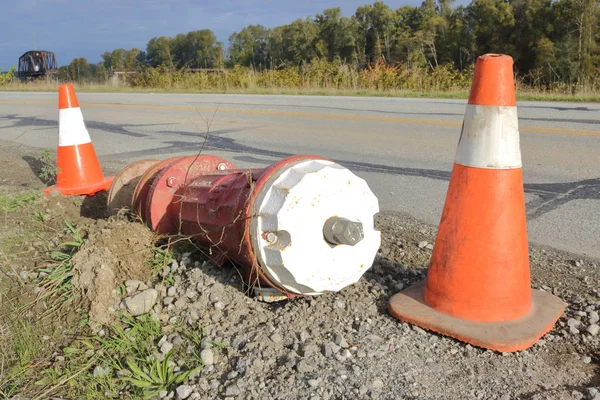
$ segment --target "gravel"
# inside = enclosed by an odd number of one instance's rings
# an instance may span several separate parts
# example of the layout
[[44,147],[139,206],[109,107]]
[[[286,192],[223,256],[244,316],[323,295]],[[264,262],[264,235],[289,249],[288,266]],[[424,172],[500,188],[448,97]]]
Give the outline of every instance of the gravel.
[[[174,254],[176,258],[162,272],[162,279],[172,276],[173,286],[150,289],[132,294],[124,302],[129,311],[132,300],[164,322],[164,336],[156,344],[160,352],[169,347],[174,351],[180,349],[200,355],[204,368],[176,389],[177,398],[238,399],[394,399],[399,398],[418,399],[559,399],[592,398],[586,389],[596,387],[600,381],[596,359],[600,345],[600,337],[594,332],[600,306],[600,268],[597,261],[585,260],[576,268],[573,255],[535,246],[531,247],[532,286],[558,295],[569,305],[554,329],[529,350],[513,353],[499,353],[474,347],[396,320],[387,313],[387,302],[392,294],[425,278],[431,252],[422,250],[435,241],[435,229],[404,215],[383,213],[377,219],[383,242],[373,266],[358,283],[338,292],[268,304],[251,297],[241,278],[242,273],[231,266],[218,267],[210,263],[199,253]],[[184,335],[174,335],[183,328],[203,333],[201,342],[192,342]],[[154,290],[158,297],[148,303],[135,299],[149,290]]]

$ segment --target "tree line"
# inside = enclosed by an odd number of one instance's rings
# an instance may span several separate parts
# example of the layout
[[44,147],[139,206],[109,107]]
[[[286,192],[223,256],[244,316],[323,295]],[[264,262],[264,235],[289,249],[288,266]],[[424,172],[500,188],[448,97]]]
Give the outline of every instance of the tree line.
[[536,85],[560,82],[568,84],[584,84],[588,81],[600,79],[600,0],[473,0],[466,6],[453,6],[453,0],[426,0],[419,6],[404,6],[394,10],[381,1],[358,7],[352,16],[343,16],[340,8],[330,8],[312,17],[300,18],[288,24],[271,28],[260,25],[250,25],[237,32],[231,33],[226,51],[211,30],[199,30],[171,37],[160,36],[150,39],[145,49],[118,49],[102,54],[103,61],[93,67],[80,57],[61,69],[62,77],[74,80],[106,77],[114,71],[162,67],[169,70],[194,69],[218,69],[245,66],[260,71],[302,66],[316,59],[342,63],[358,70],[377,63],[433,70],[443,65],[461,71],[471,67],[479,55],[490,52],[510,54],[515,60],[515,71],[522,80]]

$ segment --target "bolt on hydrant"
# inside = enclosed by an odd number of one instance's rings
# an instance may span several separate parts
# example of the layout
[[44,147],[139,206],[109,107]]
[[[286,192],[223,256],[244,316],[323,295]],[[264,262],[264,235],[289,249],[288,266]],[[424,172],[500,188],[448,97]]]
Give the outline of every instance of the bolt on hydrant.
[[128,165],[116,177],[108,195],[108,208],[114,213],[123,208],[129,208],[159,234],[178,234],[191,236],[198,244],[208,249],[213,261],[220,264],[230,260],[243,266],[247,283],[254,288],[256,294],[266,300],[337,291],[356,282],[371,267],[380,244],[380,233],[374,229],[374,216],[379,210],[378,201],[364,180],[332,161],[313,156],[295,156],[284,159],[264,169],[237,169],[234,165],[218,157],[201,155],[186,157],[176,157],[161,161],[153,160],[141,160]]

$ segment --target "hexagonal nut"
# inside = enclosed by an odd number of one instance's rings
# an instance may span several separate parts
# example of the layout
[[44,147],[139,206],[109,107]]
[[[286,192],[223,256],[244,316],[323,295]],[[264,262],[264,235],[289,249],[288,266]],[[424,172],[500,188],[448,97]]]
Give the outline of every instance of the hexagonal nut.
[[330,244],[347,245],[354,246],[362,240],[364,239],[364,232],[362,223],[349,220],[345,218],[333,217],[326,221],[323,230],[324,237]]

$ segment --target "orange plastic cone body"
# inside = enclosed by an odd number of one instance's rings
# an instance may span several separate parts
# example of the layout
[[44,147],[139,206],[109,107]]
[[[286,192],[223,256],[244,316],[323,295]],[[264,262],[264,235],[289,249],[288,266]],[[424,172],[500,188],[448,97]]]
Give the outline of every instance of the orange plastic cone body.
[[388,309],[397,318],[478,346],[505,352],[521,350],[530,346],[551,329],[564,310],[564,303],[558,298],[547,293],[531,289],[525,207],[516,105],[511,57],[502,55],[485,55],[478,59],[456,158],[429,270],[426,281],[412,286],[391,298]]
[[57,153],[57,184],[43,191],[47,194],[57,189],[62,195],[92,195],[100,191],[109,189],[114,177],[104,177],[88,132],[85,126],[77,98],[71,84],[64,84],[59,87],[59,143]]

